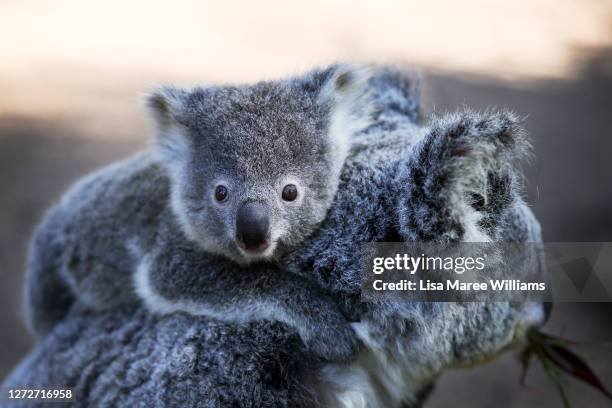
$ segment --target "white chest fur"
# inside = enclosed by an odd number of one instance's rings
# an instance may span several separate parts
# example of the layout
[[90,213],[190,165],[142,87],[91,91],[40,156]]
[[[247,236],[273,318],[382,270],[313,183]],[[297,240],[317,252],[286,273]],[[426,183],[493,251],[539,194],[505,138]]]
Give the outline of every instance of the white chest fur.
[[426,385],[429,376],[425,373],[418,373],[414,371],[415,365],[413,360],[400,344],[396,344],[392,350],[383,347],[374,340],[367,322],[353,323],[353,328],[360,338],[364,346],[357,360],[350,364],[330,364],[323,367],[319,372],[318,385],[319,394],[325,406],[348,408],[385,408],[400,407],[404,403],[409,403],[414,401],[419,390]]

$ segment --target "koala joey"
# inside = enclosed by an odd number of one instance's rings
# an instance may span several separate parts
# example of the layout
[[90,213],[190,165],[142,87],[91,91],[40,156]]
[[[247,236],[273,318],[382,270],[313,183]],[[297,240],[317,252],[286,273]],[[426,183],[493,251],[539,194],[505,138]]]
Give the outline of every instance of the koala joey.
[[356,337],[335,302],[317,286],[272,266],[270,262],[303,242],[325,217],[338,187],[341,168],[349,151],[351,133],[362,126],[367,108],[367,70],[338,64],[297,77],[242,86],[215,86],[187,89],[164,87],[152,92],[145,101],[154,123],[156,148],[100,170],[79,181],[45,217],[32,239],[26,299],[30,323],[36,333],[46,333],[76,300],[98,311],[141,300],[154,313],[184,312],[232,321],[272,319],[281,321],[296,329],[311,352],[329,359],[345,359],[356,351]]

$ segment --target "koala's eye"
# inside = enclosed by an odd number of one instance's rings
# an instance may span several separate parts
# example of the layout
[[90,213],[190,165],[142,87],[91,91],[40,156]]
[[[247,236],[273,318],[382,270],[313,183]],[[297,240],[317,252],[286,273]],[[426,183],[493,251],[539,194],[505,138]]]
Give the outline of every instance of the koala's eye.
[[218,185],[215,189],[215,193],[214,194],[215,198],[218,202],[222,202],[226,199],[228,195],[228,191],[226,187],[222,185]]
[[297,187],[293,184],[288,184],[283,188],[282,195],[282,199],[286,201],[293,201],[297,198],[298,194],[298,192]]

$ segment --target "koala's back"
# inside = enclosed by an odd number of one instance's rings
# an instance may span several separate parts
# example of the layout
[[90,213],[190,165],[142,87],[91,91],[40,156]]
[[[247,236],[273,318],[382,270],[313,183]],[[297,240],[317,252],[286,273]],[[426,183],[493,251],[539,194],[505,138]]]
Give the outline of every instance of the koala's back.
[[132,240],[146,246],[155,239],[159,223],[169,215],[168,195],[169,185],[165,171],[153,152],[145,152],[96,171],[77,182],[63,197],[60,202],[46,213],[42,222],[36,230],[31,243],[26,288],[26,309],[30,326],[38,333],[43,333],[64,315],[66,308],[72,303],[75,293],[87,304],[98,309],[104,309],[132,299],[130,274],[134,260],[129,249]]

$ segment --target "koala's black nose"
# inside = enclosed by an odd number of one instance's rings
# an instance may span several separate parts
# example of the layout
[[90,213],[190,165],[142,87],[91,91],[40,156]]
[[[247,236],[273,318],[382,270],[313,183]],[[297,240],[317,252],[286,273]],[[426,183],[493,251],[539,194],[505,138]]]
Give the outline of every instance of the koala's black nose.
[[245,202],[238,210],[236,222],[236,238],[239,244],[249,251],[263,251],[269,244],[269,220],[267,208],[265,204],[258,202]]

